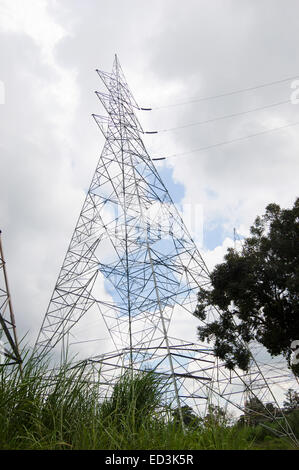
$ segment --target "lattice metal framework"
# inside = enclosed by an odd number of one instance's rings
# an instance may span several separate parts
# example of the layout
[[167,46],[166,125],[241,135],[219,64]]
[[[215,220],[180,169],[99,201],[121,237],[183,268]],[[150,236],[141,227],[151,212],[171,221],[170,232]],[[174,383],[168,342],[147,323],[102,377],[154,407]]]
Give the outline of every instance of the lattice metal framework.
[[[101,381],[107,386],[113,385],[118,374],[125,368],[136,370],[150,368],[169,379],[168,400],[180,409],[183,402],[202,412],[212,402],[234,406],[242,413],[245,395],[257,396],[277,404],[271,385],[276,381],[274,368],[262,369],[253,356],[250,377],[241,371],[230,372],[213,356],[211,345],[194,343],[171,336],[170,330],[178,334],[183,321],[188,321],[195,309],[198,290],[210,283],[208,270],[142,141],[143,130],[135,112],[141,109],[133,97],[116,56],[111,73],[96,70],[108,92],[96,92],[108,115],[92,115],[106,140],[52,295],[35,347],[37,357],[62,350],[62,359],[66,360],[66,352],[74,345],[80,349],[78,362],[84,360],[101,372]],[[108,332],[110,349],[104,348],[103,338],[90,340],[95,331],[102,336],[104,331]],[[80,331],[80,324],[88,314],[92,322]],[[287,422],[283,420],[282,433],[290,433]],[[287,385],[292,379],[287,372],[282,384]],[[171,330],[171,324],[178,320],[177,329]],[[271,412],[265,408],[264,413],[272,419]],[[211,311],[211,319],[217,312]]]
[[[21,364],[21,359],[16,330],[16,325],[8,283],[8,280],[1,236],[1,230],[0,232],[0,349],[0,364],[4,363],[6,365],[17,364]],[[1,360],[6,357],[5,361]]]

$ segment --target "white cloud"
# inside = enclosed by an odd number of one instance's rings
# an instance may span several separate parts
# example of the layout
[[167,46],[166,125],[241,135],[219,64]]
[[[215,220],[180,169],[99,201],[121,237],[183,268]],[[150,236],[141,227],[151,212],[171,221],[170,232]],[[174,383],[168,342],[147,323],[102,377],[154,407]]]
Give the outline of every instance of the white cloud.
[[26,0],[26,4],[21,0],[1,0],[0,7],[0,27],[2,31],[7,33],[24,34],[28,35],[37,44],[41,51],[42,60],[51,65],[55,64],[55,60],[53,56],[53,52],[55,47],[66,34],[65,30],[61,24],[56,23],[52,16],[49,14],[48,9],[49,2],[46,0]]
[[[83,190],[75,185],[72,173],[72,127],[79,99],[76,77],[73,70],[62,67],[55,61],[55,48],[66,35],[64,28],[56,22],[47,10],[48,2],[12,2],[2,1],[0,5],[1,11],[0,33],[5,46],[2,50],[5,66],[2,70],[6,93],[6,101],[0,110],[4,124],[1,130],[1,145],[3,153],[0,163],[1,181],[0,198],[1,223],[14,303],[21,337],[26,331],[30,332],[26,342],[32,342],[40,325],[50,294],[50,285],[54,285],[55,275],[67,244],[66,240],[69,235],[75,217],[82,202]],[[10,50],[10,61],[5,55]]]
[[[291,0],[288,7],[267,0],[258,5],[248,1],[190,1],[183,3],[171,0],[149,2],[132,0],[127,2],[66,0],[62,2],[23,0],[1,0],[0,4],[1,68],[0,78],[5,87],[5,104],[1,106],[0,214],[12,293],[20,335],[29,330],[31,343],[43,318],[62,261],[97,161],[103,141],[89,115],[100,107],[92,91],[101,87],[94,70],[97,66],[109,71],[115,51],[119,55],[131,89],[141,105],[155,107],[184,101],[197,96],[208,96],[289,76],[299,70],[295,48],[298,41],[298,4]],[[296,127],[181,158],[166,160],[166,165],[173,169],[173,178],[185,186],[184,204],[197,204],[203,208],[203,223],[207,228],[221,226],[224,237],[212,251],[204,247],[203,256],[209,268],[222,261],[227,248],[233,245],[232,234],[234,226],[241,235],[246,235],[256,215],[261,214],[270,201],[289,207],[297,194],[298,157],[298,133]],[[163,156],[213,144],[295,121],[298,108],[293,104],[259,113],[175,132],[164,132],[144,139],[151,153]],[[290,88],[288,83],[246,94],[184,106],[157,109],[139,116],[145,130],[166,129],[279,101],[289,97]],[[196,338],[196,320],[179,318],[171,335]]]

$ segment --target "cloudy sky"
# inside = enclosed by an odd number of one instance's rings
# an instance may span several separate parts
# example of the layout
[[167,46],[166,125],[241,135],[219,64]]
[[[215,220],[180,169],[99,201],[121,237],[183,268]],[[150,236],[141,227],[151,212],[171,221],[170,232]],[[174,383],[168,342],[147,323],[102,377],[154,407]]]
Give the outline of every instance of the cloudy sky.
[[[111,71],[114,54],[117,53],[131,89],[140,106],[150,106],[154,110],[138,114],[145,130],[161,131],[144,139],[151,156],[167,156],[158,166],[174,200],[185,208],[194,207],[203,215],[203,230],[197,226],[195,235],[202,253],[210,267],[221,260],[226,248],[233,243],[233,228],[244,236],[258,214],[262,214],[267,204],[274,202],[289,208],[298,194],[298,126],[290,125],[299,122],[299,105],[291,102],[292,82],[299,74],[298,47],[299,5],[298,0],[151,0],[84,0],[0,0],[0,223],[20,337],[28,331],[28,341],[32,342],[41,323],[88,186],[103,145],[103,139],[91,117],[91,113],[101,113],[102,109],[94,93],[101,85],[95,68]],[[188,126],[206,120],[211,122]]]

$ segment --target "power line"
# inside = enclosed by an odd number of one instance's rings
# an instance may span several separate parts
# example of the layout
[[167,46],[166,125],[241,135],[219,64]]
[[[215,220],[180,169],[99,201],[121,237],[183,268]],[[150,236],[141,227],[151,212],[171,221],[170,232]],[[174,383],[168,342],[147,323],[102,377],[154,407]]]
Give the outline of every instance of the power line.
[[154,160],[160,159],[158,160],[173,158],[193,153],[195,153],[222,146],[241,141],[261,135],[272,132],[276,131],[290,127],[299,125],[299,122],[294,122],[296,123],[291,123],[281,126],[275,128],[267,129],[263,131],[245,136],[244,136],[226,141],[224,141],[204,147],[202,147],[185,152],[184,152],[177,154],[173,154],[166,157],[162,157],[154,159],[153,157],[153,161]]
[[265,83],[255,86],[249,87],[228,92],[204,97],[192,98],[188,100],[182,102],[169,104],[151,108],[152,110],[156,110],[166,108],[184,105],[187,104],[199,102],[233,95],[251,91],[278,84],[293,80],[298,78],[298,73],[297,75],[290,77],[270,82]]
[[[205,124],[218,121],[243,115],[251,113],[258,111],[275,107],[280,106],[284,104],[290,104],[290,100],[286,100],[284,101],[276,102],[271,104],[260,107],[257,107],[249,110],[233,113],[230,114],[204,120],[191,123],[185,125],[177,126],[172,128],[164,129],[159,130],[155,132],[150,132],[153,133],[157,133],[168,132],[177,130]],[[148,131],[147,134],[149,133]]]

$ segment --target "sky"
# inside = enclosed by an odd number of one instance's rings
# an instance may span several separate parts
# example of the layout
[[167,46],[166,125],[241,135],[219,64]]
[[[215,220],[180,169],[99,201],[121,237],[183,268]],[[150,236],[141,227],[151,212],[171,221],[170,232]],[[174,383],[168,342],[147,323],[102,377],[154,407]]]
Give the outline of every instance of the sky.
[[[90,114],[103,112],[94,92],[102,87],[95,69],[110,71],[116,52],[133,94],[140,106],[151,107],[151,112],[139,112],[138,116],[144,130],[161,132],[145,136],[144,142],[153,157],[167,157],[156,165],[174,201],[187,213],[191,206],[199,214],[200,226],[192,226],[193,219],[187,220],[203,257],[210,268],[221,262],[228,246],[233,246],[233,229],[242,237],[247,235],[256,216],[262,214],[269,203],[275,202],[284,207],[291,207],[298,195],[298,126],[284,127],[299,122],[299,105],[291,100],[293,81],[299,77],[298,40],[299,3],[295,0],[200,0],[126,1],[76,0],[0,0],[0,223],[12,296],[20,337],[26,335],[29,345],[33,343],[40,326],[81,207],[104,142]],[[192,319],[190,333],[195,338],[195,325]],[[185,127],[190,124],[208,120],[213,122]],[[236,139],[259,133],[263,134],[241,140]],[[217,118],[233,114],[238,116],[222,119]],[[192,150],[214,146],[201,152]],[[217,145],[231,140],[238,140],[229,144]],[[275,132],[263,131],[283,127]],[[253,113],[254,108],[265,108]]]

